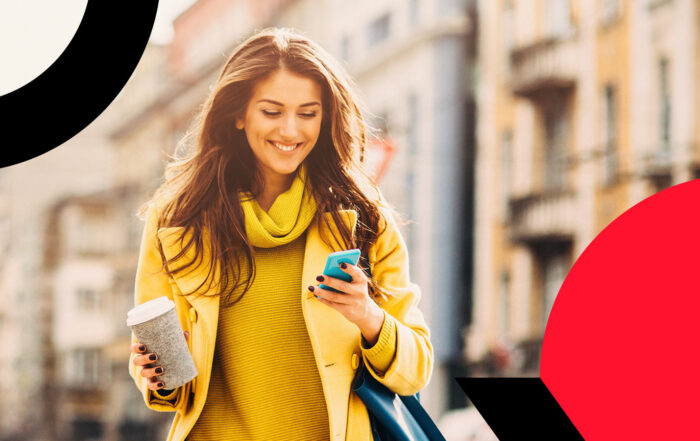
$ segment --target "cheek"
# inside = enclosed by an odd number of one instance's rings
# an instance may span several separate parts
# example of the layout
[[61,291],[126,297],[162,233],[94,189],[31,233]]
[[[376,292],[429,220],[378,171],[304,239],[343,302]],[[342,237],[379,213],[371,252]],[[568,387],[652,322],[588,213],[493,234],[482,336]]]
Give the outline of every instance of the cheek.
[[317,140],[320,134],[321,125],[320,121],[318,122],[314,122],[309,124],[306,130],[307,136],[310,139]]
[[246,120],[246,131],[249,137],[256,138],[263,138],[273,130],[274,126],[267,120],[261,118],[253,117]]

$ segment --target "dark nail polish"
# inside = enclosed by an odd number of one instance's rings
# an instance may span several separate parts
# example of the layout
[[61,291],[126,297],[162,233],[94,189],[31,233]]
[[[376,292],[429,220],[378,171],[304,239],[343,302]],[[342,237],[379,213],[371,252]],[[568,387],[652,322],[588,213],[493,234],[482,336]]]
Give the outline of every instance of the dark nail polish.
[[138,349],[139,349],[140,352],[144,352],[146,349],[145,345],[140,345]]
[[164,387],[164,383],[160,382],[156,385],[160,388],[163,388]]
[[317,276],[316,279],[317,281],[322,282],[324,281],[324,277],[322,276]]
[[149,360],[154,361],[156,360],[157,356],[155,354],[152,354],[149,356]]
[[343,263],[340,264],[340,266],[342,269],[346,269],[347,265],[347,264],[343,262]]
[[155,369],[155,373],[158,374],[162,374],[163,371],[161,367],[159,367]]
[[313,292],[315,288],[313,287],[315,286],[309,286],[308,289],[312,292]]

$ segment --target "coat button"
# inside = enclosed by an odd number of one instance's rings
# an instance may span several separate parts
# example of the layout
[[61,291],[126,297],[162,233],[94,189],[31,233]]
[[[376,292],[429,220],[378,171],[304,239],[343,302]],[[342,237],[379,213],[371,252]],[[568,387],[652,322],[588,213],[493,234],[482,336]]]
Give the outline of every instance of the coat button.
[[196,323],[197,321],[197,312],[194,308],[190,308],[189,311],[189,318],[192,323]]
[[353,354],[351,360],[351,365],[353,370],[356,370],[359,366],[359,358],[357,354]]

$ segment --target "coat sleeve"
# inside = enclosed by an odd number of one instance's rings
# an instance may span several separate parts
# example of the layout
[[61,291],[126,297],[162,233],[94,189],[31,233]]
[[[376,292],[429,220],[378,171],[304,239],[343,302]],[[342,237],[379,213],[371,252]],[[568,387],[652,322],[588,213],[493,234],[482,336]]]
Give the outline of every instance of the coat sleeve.
[[[142,238],[135,282],[135,306],[164,295],[173,300],[173,294],[169,276],[162,269],[162,262],[158,246],[157,227],[158,213],[153,205],[148,209],[144,232]],[[147,407],[157,411],[175,411],[180,404],[184,395],[182,391],[183,387],[176,389],[166,397],[159,397],[147,387],[147,379],[141,376],[142,367],[134,365],[133,360],[136,354],[131,353],[129,360],[129,372],[141,392]],[[138,341],[132,333],[132,342]]]
[[[409,263],[406,245],[393,218],[390,213],[383,213],[383,223],[380,228],[386,227],[376,242],[369,250],[369,258],[373,277],[379,286],[389,293],[389,297],[379,305],[385,310],[385,321],[382,332],[389,328],[388,336],[395,333],[395,354],[384,372],[378,370],[370,363],[365,363],[368,370],[375,378],[391,390],[400,395],[413,395],[425,387],[431,377],[433,366],[433,350],[430,340],[430,332],[418,305],[420,298],[420,288],[409,280]],[[367,362],[370,349],[363,348],[363,356]]]

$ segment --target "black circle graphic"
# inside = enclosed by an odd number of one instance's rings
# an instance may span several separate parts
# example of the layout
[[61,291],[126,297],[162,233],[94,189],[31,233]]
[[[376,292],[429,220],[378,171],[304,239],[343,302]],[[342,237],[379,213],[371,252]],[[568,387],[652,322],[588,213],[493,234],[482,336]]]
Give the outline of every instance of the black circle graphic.
[[0,144],[4,147],[0,156],[0,168],[22,162],[47,152],[68,140],[85,128],[100,115],[119,93],[135,69],[144,51],[152,30],[159,0],[127,0],[117,1],[89,0],[79,27],[70,43],[56,61],[34,80],[20,88],[0,97],[0,123],[4,140]]

